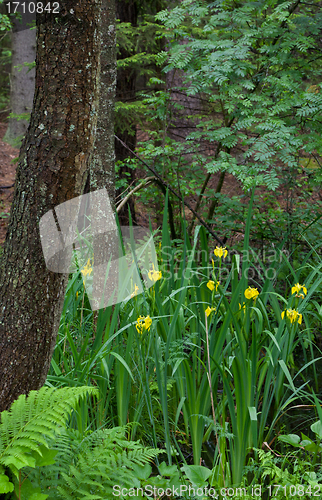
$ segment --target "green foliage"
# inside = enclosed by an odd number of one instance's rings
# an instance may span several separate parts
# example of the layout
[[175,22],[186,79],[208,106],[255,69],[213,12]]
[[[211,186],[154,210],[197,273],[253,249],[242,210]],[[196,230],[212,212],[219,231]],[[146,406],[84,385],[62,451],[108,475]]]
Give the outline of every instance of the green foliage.
[[[140,469],[144,470],[151,461],[158,455],[160,451],[144,447],[139,442],[129,441],[124,434],[129,433],[129,426],[126,427],[116,427],[112,429],[101,429],[90,433],[82,434],[78,431],[64,430],[60,432],[52,446],[56,454],[54,466],[50,465],[34,472],[26,471],[30,479],[48,495],[48,499],[70,499],[83,500],[93,498],[99,499],[112,498],[114,484],[122,488],[140,487]],[[147,467],[151,475],[151,466]]]
[[[126,69],[128,75],[135,73],[142,80],[156,75],[156,64],[157,54],[160,49],[160,41],[164,35],[164,27],[157,23],[151,21],[152,16],[145,15],[143,20],[139,22],[138,26],[132,26],[131,23],[122,23],[117,20],[116,28],[117,34],[117,69]],[[117,100],[115,110],[115,127],[122,132],[126,129],[130,131],[134,124],[142,123],[145,112],[145,107],[142,102],[141,91],[138,91],[134,101],[130,102],[126,100]]]
[[[59,389],[44,387],[37,391],[31,391],[28,396],[22,395],[12,404],[10,410],[1,412],[0,433],[0,493],[12,492],[15,488],[21,489],[21,470],[26,467],[38,467],[53,463],[53,459],[56,453],[49,449],[46,439],[54,437],[58,426],[65,426],[69,416],[79,400],[87,394],[92,395],[97,394],[97,390],[92,387],[64,388]],[[26,482],[24,486],[28,491],[24,492],[22,497],[17,495],[18,499],[43,500],[48,497],[44,495],[36,496],[39,492]]]
[[[190,96],[201,92],[208,99],[210,119],[201,119],[196,132],[190,134],[190,139],[213,141],[219,144],[220,150],[214,159],[206,164],[207,172],[225,171],[233,173],[247,190],[252,186],[263,184],[274,191],[279,183],[278,174],[283,166],[290,168],[294,166],[300,150],[321,154],[321,139],[319,134],[322,98],[319,76],[321,72],[319,40],[317,34],[321,30],[322,18],[317,2],[296,9],[297,4],[262,1],[256,3],[245,0],[239,3],[217,1],[210,4],[202,1],[194,2],[186,0],[179,7],[159,13],[157,17],[172,34],[165,72],[177,68],[185,71],[186,91]],[[242,149],[242,160],[237,160],[235,147]]]
[[[300,497],[304,500],[308,500],[315,496],[319,497],[322,487],[322,466],[312,467],[311,462],[304,457],[300,458],[298,454],[290,453],[284,456],[275,456],[269,451],[257,450],[259,458],[259,465],[254,467],[250,465],[247,470],[254,470],[262,492],[279,500],[295,497]],[[244,499],[254,499],[259,497],[250,495]]]
[[[0,32],[2,32],[9,31],[11,28],[11,23],[8,15],[6,14],[0,13]],[[0,0],[0,4],[4,3],[4,0]]]
[[[140,126],[150,137],[140,145],[140,155],[152,163],[160,175],[183,196],[198,196],[197,208],[202,210],[202,217],[220,225],[218,214],[221,200],[216,197],[220,190],[209,189],[208,185],[216,173],[233,175],[246,192],[253,186],[262,186],[274,192],[280,187],[289,193],[295,189],[314,194],[319,183],[318,178],[321,165],[321,143],[320,128],[322,103],[320,43],[319,39],[322,23],[321,13],[317,0],[309,4],[270,2],[263,0],[256,3],[246,0],[238,3],[227,1],[208,2],[187,0],[176,6],[158,13],[155,19],[164,25],[163,37],[167,44],[167,52],[163,47],[155,59],[165,73],[171,71],[166,83],[158,75],[151,78],[152,87],[157,84],[164,86],[142,96],[140,107]],[[287,220],[288,229],[297,230],[302,206],[295,215],[287,205],[283,208],[278,221]],[[156,211],[163,207],[154,200],[154,191],[150,188],[136,194],[147,207],[154,201]],[[179,103],[180,96],[189,96],[197,99],[198,104],[190,115]],[[170,195],[176,230],[180,229],[180,203]],[[178,125],[179,119],[181,139],[169,141],[168,130]],[[261,222],[268,226],[271,218],[263,210],[261,214]],[[310,168],[303,167],[301,176],[296,172],[303,158]],[[228,202],[220,210],[228,215],[233,208]],[[300,177],[302,181],[291,184],[290,179]],[[313,212],[321,208],[314,202]],[[243,209],[237,215],[242,218]],[[270,234],[268,229],[263,238]]]
[[[80,406],[71,424],[84,432],[90,426],[98,428],[105,422],[118,427],[132,421],[131,438],[138,436],[149,446],[161,449],[166,453],[169,465],[178,460],[186,466],[193,458],[194,466],[199,466],[204,453],[204,443],[211,443],[213,450],[211,457],[212,485],[239,484],[242,480],[244,467],[257,448],[274,437],[285,420],[284,414],[298,400],[302,402],[310,400],[307,371],[315,368],[322,357],[313,351],[314,327],[320,319],[321,260],[316,256],[316,265],[312,267],[308,256],[298,270],[292,267],[283,250],[283,241],[277,248],[271,247],[269,258],[261,258],[248,244],[253,212],[248,206],[243,250],[222,258],[216,257],[203,229],[198,227],[191,243],[185,231],[183,240],[170,241],[165,209],[161,239],[157,251],[162,277],[153,287],[123,303],[99,311],[95,321],[89,307],[80,276],[74,274],[69,284],[57,343],[48,380],[56,385],[92,384],[98,387],[100,396],[96,406],[89,400]],[[136,328],[137,318],[149,315],[152,321],[150,330],[139,333]],[[308,294],[298,298],[291,290],[295,283],[304,283]],[[246,297],[245,292],[250,284],[261,292],[256,300]],[[283,320],[281,312],[294,309],[301,322],[291,322],[287,314]],[[305,361],[298,367],[296,361],[296,350],[303,350]],[[221,281],[216,289],[211,290],[211,282]],[[283,272],[282,283],[277,277]]]

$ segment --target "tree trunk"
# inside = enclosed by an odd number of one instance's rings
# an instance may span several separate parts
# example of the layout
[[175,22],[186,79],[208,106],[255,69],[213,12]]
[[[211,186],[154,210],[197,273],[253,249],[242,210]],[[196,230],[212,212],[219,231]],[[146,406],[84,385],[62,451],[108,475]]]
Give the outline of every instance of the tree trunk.
[[0,411],[6,409],[21,394],[42,386],[48,372],[58,330],[68,275],[50,272],[46,267],[42,251],[38,227],[40,218],[54,207],[83,193],[88,170],[88,162],[95,138],[98,100],[100,40],[99,21],[101,0],[84,0],[77,4],[71,0],[60,1],[61,10],[57,17],[47,13],[37,17],[36,89],[30,124],[21,148],[10,220],[2,257],[2,265],[0,271]]
[[[13,26],[11,41],[12,45],[12,57],[10,79],[10,108],[11,112],[19,115],[30,113],[32,109],[35,84],[35,68],[28,68],[27,66],[19,67],[25,63],[34,63],[36,56],[36,29],[29,29],[29,24],[36,20],[36,14],[27,13],[23,14],[22,6],[20,3],[16,11],[21,13],[22,17],[22,22],[16,18],[12,18]],[[25,119],[9,118],[9,124],[3,140],[13,146],[19,147],[28,127],[29,119]],[[13,2],[9,2],[12,12],[15,7]]]
[[95,141],[90,169],[90,191],[106,187],[114,212],[115,184],[115,158],[114,135],[114,109],[117,71],[116,70],[116,41],[115,18],[115,0],[102,0],[101,17],[101,48],[100,63],[101,67],[100,76],[99,105],[97,123],[96,141]]
[[[98,198],[102,203],[96,202],[91,215],[96,221],[101,233],[95,237],[93,243],[93,255],[95,262],[99,261],[107,264],[111,255],[116,256],[118,251],[118,233],[115,218],[115,170],[114,109],[117,71],[116,66],[116,40],[115,17],[115,0],[102,0],[101,17],[101,39],[99,103],[96,138],[90,162],[90,171],[87,183],[87,190],[92,192],[105,187],[109,195],[110,209],[108,209],[108,200]],[[101,273],[101,268],[94,268],[93,276],[93,295],[96,299],[92,303],[92,307],[100,305],[101,295],[105,290],[105,273]],[[111,290],[117,289],[118,268],[115,264],[109,274],[108,287]],[[95,310],[94,318],[96,319],[98,314]]]

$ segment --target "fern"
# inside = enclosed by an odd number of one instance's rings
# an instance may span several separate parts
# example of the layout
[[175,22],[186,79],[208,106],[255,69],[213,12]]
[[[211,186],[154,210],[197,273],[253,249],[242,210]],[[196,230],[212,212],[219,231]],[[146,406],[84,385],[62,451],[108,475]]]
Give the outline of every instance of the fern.
[[140,487],[140,482],[137,477],[137,466],[144,466],[153,460],[161,451],[144,447],[138,442],[128,441],[125,436],[129,429],[129,426],[110,429],[100,429],[84,437],[77,431],[71,430],[62,430],[52,446],[57,452],[54,466],[43,467],[38,471],[28,471],[28,477],[47,494],[49,499],[65,499],[81,500],[113,498],[113,485],[119,485],[123,487]]
[[34,467],[53,462],[54,453],[48,447],[48,439],[54,438],[57,426],[65,426],[68,418],[80,398],[88,394],[94,395],[98,393],[95,388],[87,387],[66,388],[58,389],[44,387],[37,391],[31,391],[28,396],[22,395],[13,403],[9,411],[1,412],[0,433],[0,493],[5,493],[13,490],[13,484],[8,481],[8,476],[4,473],[6,469],[19,480],[19,471],[25,467]]

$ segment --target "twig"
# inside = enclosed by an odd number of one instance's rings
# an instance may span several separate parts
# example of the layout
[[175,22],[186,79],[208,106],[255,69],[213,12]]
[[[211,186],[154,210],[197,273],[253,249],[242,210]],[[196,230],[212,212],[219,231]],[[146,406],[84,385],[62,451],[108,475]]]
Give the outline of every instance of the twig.
[[132,150],[120,139],[115,135],[115,138],[129,151],[140,161],[154,174],[154,176],[158,178],[160,182],[172,192],[178,199],[180,199],[195,216],[200,222],[209,232],[222,247],[223,243],[200,216],[192,208],[189,203],[181,199],[181,198],[173,188],[169,184],[164,181],[160,175],[141,158]]
[[9,189],[13,187],[14,185],[13,183],[12,185],[6,186],[0,186],[0,190],[5,189]]
[[137,186],[129,192],[127,196],[123,199],[119,205],[117,206],[116,210],[117,214],[121,209],[127,202],[132,195],[143,187],[147,185],[150,181],[155,179],[155,177],[153,176],[145,178],[138,186]]

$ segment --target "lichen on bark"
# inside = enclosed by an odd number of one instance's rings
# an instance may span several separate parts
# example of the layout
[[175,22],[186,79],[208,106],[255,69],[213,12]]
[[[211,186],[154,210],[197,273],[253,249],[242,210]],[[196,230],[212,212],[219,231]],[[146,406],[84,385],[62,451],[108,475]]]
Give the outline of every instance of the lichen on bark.
[[64,298],[67,276],[49,271],[46,267],[42,251],[39,233],[39,221],[44,214],[58,205],[83,193],[90,155],[95,139],[98,94],[100,47],[100,34],[99,23],[101,0],[85,0],[76,4],[71,0],[63,0],[61,15],[54,20],[50,14],[44,14],[37,19],[36,86],[31,120],[20,152],[11,215],[0,268],[0,411],[8,408],[19,395],[40,387],[45,382],[55,344]]

